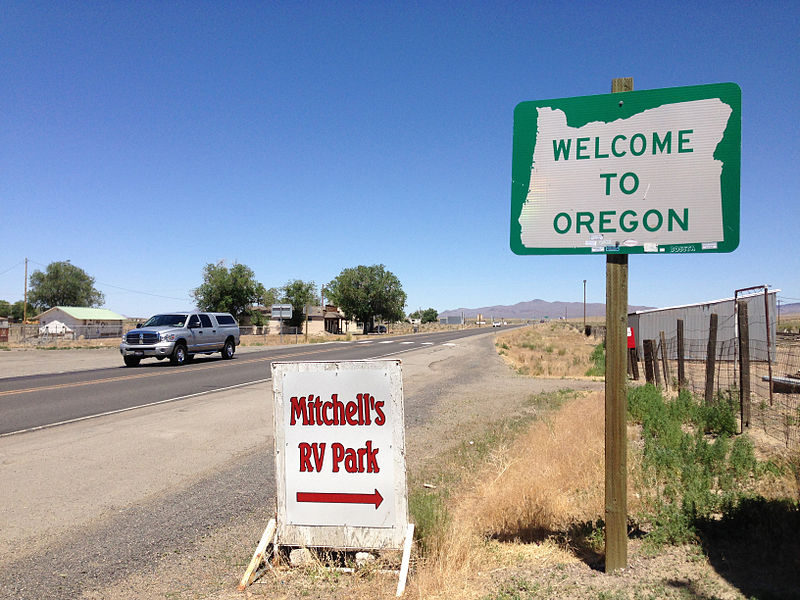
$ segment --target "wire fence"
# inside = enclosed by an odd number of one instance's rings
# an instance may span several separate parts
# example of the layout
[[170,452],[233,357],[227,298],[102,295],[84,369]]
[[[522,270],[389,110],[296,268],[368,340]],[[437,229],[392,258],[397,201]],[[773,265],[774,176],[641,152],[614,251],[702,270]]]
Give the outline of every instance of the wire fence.
[[[660,386],[675,390],[679,389],[679,366],[683,364],[683,386],[699,397],[716,401],[725,397],[738,404],[740,411],[740,426],[744,429],[760,428],[767,435],[791,448],[800,447],[800,334],[781,334],[769,344],[749,338],[749,357],[743,357],[738,337],[718,340],[710,347],[708,334],[705,339],[683,339],[683,362],[679,358],[681,353],[678,336],[660,336],[655,340],[645,340],[642,367],[644,378]],[[763,323],[749,323],[750,328],[765,327]],[[750,380],[743,384],[743,368]],[[630,361],[638,361],[638,356],[632,352]],[[746,395],[741,391],[748,387],[750,393]]]
[[5,342],[27,344],[37,346],[70,341],[102,339],[120,338],[126,329],[124,323],[100,323],[89,325],[77,325],[52,328],[41,327],[36,324],[10,324]]

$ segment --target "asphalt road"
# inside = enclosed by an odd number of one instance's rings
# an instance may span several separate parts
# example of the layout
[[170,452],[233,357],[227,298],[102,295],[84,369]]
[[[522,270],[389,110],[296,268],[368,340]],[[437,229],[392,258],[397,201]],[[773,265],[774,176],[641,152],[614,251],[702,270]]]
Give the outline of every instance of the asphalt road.
[[176,368],[165,361],[145,360],[136,368],[116,367],[68,373],[37,375],[0,379],[0,436],[51,427],[56,425],[208,393],[267,380],[270,376],[272,361],[364,360],[392,356],[430,345],[446,344],[458,339],[484,333],[487,329],[467,329],[463,330],[401,336],[378,336],[360,341],[273,348],[237,355],[230,361],[223,360],[219,354],[197,357],[193,363]]

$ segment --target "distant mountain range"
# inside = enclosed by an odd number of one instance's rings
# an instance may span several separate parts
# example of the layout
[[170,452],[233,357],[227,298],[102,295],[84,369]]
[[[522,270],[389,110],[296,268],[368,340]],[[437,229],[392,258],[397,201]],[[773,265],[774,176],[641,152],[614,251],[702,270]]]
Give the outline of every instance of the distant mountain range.
[[[518,319],[540,319],[544,318],[555,319],[564,317],[569,318],[583,318],[583,302],[550,302],[539,299],[523,302],[512,305],[499,305],[476,308],[462,308],[447,310],[440,313],[440,318],[450,316],[458,316],[463,314],[467,318],[474,318],[480,313],[486,321],[493,318]],[[586,317],[605,317],[605,303],[586,303]],[[629,312],[654,308],[646,306],[629,306]]]
[[791,303],[787,304],[781,304],[780,309],[780,316],[796,315],[800,314],[800,303]]

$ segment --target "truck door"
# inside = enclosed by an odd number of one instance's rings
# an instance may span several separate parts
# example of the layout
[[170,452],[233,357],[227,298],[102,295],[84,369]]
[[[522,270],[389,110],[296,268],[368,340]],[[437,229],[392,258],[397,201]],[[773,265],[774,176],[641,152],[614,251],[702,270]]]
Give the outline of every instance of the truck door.
[[196,313],[190,316],[187,326],[189,333],[189,339],[187,340],[188,350],[191,353],[202,351],[204,340],[200,319]]
[[207,314],[200,314],[199,316],[201,323],[200,333],[202,334],[203,350],[206,351],[216,350],[220,346],[218,329]]

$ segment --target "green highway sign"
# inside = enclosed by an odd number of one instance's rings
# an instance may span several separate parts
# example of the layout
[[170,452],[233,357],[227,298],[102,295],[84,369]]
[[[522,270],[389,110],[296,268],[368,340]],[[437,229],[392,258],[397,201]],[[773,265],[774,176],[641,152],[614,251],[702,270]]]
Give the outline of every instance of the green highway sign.
[[629,92],[519,103],[514,112],[510,248],[517,254],[667,253],[732,252],[739,244],[741,137],[741,89],[734,83],[716,84]]

